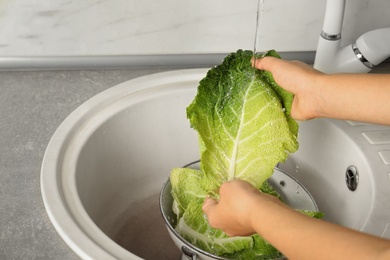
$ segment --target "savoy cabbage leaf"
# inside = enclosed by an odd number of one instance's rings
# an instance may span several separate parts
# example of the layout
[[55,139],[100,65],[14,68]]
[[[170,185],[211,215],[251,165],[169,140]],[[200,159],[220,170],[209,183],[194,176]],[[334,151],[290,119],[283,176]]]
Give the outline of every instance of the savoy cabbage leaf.
[[[185,240],[203,250],[216,255],[234,259],[275,259],[281,256],[281,253],[257,234],[251,236],[241,237],[228,237],[222,230],[213,228],[210,226],[202,211],[202,206],[206,193],[203,189],[198,187],[203,187],[204,173],[199,170],[187,168],[174,168],[171,173],[170,179],[172,186],[171,192],[174,199],[175,203],[179,209],[177,213],[178,219],[175,229]],[[268,183],[264,182],[261,188],[262,191],[275,196],[280,197]],[[172,211],[176,212],[177,208]]]
[[[217,197],[219,188],[223,182],[235,179],[244,179],[265,192],[277,195],[265,181],[271,176],[277,163],[285,160],[289,153],[295,152],[298,148],[297,136],[298,132],[298,125],[290,115],[293,95],[277,85],[269,72],[256,70],[252,67],[251,60],[254,54],[250,51],[239,50],[225,57],[223,63],[209,70],[205,78],[200,81],[196,97],[186,110],[191,125],[198,133],[201,159],[200,170],[185,168],[176,168],[172,170],[170,178],[174,202],[173,209],[178,218],[176,230],[182,237],[194,245],[213,254],[238,259],[273,259],[281,254],[271,245],[257,235],[242,237],[229,237],[220,230],[212,228],[205,219],[201,208],[205,197],[209,195]],[[281,58],[274,50],[263,54]]]
[[[200,81],[197,95],[187,109],[187,115],[193,128],[197,131],[202,144],[201,155],[201,169],[212,182],[209,188],[217,190],[221,183],[235,179],[244,179],[260,189],[262,183],[272,175],[274,167],[277,163],[285,160],[289,153],[295,152],[298,147],[297,137],[298,125],[290,116],[290,112],[293,95],[277,85],[269,72],[254,69],[251,64],[252,52],[240,50],[226,57],[222,64],[209,70],[205,78]],[[277,56],[276,52],[272,51],[266,54]]]

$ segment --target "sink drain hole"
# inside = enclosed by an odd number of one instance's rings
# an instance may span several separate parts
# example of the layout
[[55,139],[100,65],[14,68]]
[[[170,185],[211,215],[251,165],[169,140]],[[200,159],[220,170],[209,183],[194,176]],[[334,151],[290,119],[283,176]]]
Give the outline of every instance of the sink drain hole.
[[359,182],[359,178],[358,171],[356,167],[352,165],[347,168],[345,176],[346,182],[346,184],[349,190],[354,191],[356,190]]

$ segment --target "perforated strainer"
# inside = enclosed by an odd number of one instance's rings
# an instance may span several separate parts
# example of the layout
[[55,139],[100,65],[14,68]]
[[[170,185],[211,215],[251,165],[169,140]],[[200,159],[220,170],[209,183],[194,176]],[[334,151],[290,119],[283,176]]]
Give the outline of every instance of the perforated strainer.
[[[172,211],[173,198],[171,194],[171,184],[169,178],[163,186],[160,195],[160,209],[170,235],[175,243],[181,250],[183,254],[181,259],[227,259],[222,257],[217,256],[198,248],[185,240],[175,229],[177,219],[176,214]],[[268,183],[280,194],[285,203],[293,208],[300,210],[318,211],[318,208],[313,198],[307,190],[294,178],[277,168],[275,168],[273,175],[268,179]],[[199,161],[187,165],[184,167],[199,169]]]

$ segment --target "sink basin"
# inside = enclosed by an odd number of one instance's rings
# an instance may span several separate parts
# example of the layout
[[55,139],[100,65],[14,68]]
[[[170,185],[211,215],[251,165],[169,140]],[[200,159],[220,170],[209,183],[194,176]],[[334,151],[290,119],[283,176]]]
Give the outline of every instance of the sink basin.
[[[185,165],[199,159],[197,136],[186,118],[185,109],[195,96],[199,80],[206,75],[207,69],[193,69],[168,72],[151,75],[126,82],[102,92],[86,102],[77,109],[62,123],[53,136],[46,150],[41,171],[41,190],[47,212],[55,228],[66,243],[83,259],[179,259],[181,253],[171,240],[159,210],[159,193],[172,168]],[[300,150],[278,167],[297,179],[311,194],[328,221],[380,236],[390,238],[390,128],[353,122],[319,119],[300,123]]]

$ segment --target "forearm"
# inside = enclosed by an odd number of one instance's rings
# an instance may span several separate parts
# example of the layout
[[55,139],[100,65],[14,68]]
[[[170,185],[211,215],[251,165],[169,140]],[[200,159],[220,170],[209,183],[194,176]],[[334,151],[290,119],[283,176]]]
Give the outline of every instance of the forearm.
[[223,183],[220,189],[220,201],[209,198],[204,201],[203,209],[212,227],[221,229],[230,236],[243,236],[257,233],[274,246],[290,259],[333,259],[390,259],[390,240],[383,239],[361,233],[347,228],[309,217],[290,208],[275,197],[267,194],[260,193],[257,189],[247,182],[239,180]]
[[266,213],[259,210],[253,219],[253,224],[257,232],[282,252],[290,259],[390,259],[390,241],[371,236],[323,221],[311,218],[304,215],[289,208],[279,205],[271,205],[266,208]]
[[390,125],[390,75],[380,74],[361,74],[357,75],[351,74],[344,74],[328,75],[324,74],[318,76],[317,87],[313,87],[313,94],[316,98],[317,105],[315,109],[316,117],[324,117],[366,122],[379,124]]

